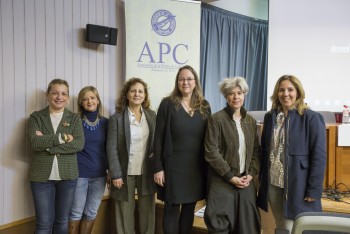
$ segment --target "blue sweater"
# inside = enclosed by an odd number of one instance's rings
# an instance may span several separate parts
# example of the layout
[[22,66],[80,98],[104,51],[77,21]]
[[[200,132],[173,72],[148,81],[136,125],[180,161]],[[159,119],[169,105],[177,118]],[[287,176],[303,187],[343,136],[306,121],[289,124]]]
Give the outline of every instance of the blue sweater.
[[[84,149],[77,153],[78,158],[79,176],[81,178],[93,178],[106,176],[107,163],[106,148],[106,140],[108,124],[108,119],[104,117],[100,117],[99,126],[94,130],[90,130],[83,126],[85,138],[85,142]],[[97,111],[93,112],[84,112],[85,116],[92,122],[96,119],[97,115]]]

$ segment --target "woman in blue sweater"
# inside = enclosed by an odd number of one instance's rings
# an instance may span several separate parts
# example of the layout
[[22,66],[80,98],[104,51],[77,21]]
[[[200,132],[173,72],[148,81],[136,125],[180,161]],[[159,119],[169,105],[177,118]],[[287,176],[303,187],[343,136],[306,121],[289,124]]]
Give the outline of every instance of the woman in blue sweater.
[[108,119],[104,117],[100,114],[101,108],[101,101],[97,89],[92,86],[87,86],[80,91],[78,97],[78,104],[79,110],[82,120],[85,138],[85,145],[83,150],[78,153],[78,159],[79,175],[74,200],[70,211],[69,220],[69,234],[86,233],[91,233],[98,209],[105,190],[107,169],[106,144],[106,139],[108,123]]

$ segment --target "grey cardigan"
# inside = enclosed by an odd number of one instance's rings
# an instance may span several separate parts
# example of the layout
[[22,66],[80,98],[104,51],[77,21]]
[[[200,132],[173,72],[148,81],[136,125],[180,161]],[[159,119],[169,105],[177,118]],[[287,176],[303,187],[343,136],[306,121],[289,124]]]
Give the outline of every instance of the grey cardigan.
[[[115,112],[109,119],[107,139],[107,158],[112,180],[114,179],[123,178],[124,185],[121,189],[117,189],[112,186],[112,197],[117,200],[124,201],[128,201],[128,191],[127,176],[129,157],[130,144],[131,140],[130,128],[130,124],[127,107],[125,108],[122,113]],[[147,144],[146,156],[143,165],[143,173],[141,177],[141,190],[137,192],[142,195],[151,194],[155,192],[155,184],[153,178],[152,160],[153,154],[152,154],[154,134],[156,115],[154,111],[150,110],[143,110],[149,127],[149,134]]]

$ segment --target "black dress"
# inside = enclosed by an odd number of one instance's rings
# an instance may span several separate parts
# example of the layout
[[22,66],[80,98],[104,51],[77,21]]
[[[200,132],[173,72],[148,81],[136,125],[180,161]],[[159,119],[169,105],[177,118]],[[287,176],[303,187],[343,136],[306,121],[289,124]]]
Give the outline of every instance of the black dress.
[[165,172],[165,177],[169,176],[170,180],[172,204],[192,203],[201,200],[205,197],[206,189],[206,165],[204,157],[204,141],[207,119],[203,117],[198,110],[192,117],[181,106],[178,110],[173,112],[170,125],[172,142],[173,144],[173,153],[169,159],[169,167]]

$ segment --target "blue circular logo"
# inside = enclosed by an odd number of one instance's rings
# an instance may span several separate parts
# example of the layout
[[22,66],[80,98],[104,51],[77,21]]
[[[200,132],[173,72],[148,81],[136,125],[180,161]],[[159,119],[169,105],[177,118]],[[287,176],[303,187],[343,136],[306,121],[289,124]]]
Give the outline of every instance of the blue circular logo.
[[175,29],[176,25],[175,17],[173,14],[166,10],[157,10],[152,16],[151,22],[153,30],[158,34],[162,36],[167,36],[171,34]]

